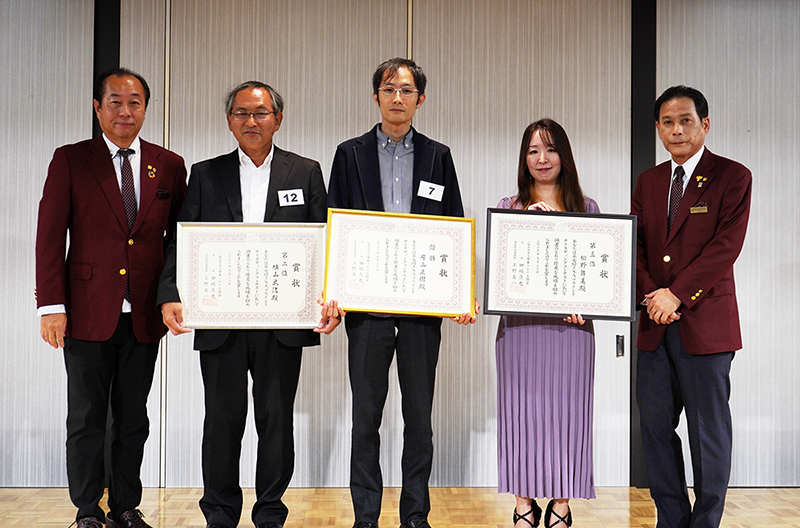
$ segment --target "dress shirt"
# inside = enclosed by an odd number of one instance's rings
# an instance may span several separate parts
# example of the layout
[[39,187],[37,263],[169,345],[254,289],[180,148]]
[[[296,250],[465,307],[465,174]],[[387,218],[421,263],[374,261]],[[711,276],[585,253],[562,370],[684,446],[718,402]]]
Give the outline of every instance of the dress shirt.
[[[138,134],[128,148],[134,151],[128,158],[132,169],[135,194],[137,204],[140,204],[141,188],[140,182],[141,168],[141,143]],[[123,158],[118,152],[121,148],[115,144],[103,133],[102,137],[108,147],[112,160],[118,184],[121,193],[122,177],[121,171]],[[38,316],[60,313],[66,313],[65,304],[42,306],[37,311]],[[131,312],[131,306],[128,300],[123,299],[121,310],[122,314]]]
[[[408,134],[399,142],[393,141],[377,127],[379,168],[382,194],[385,212],[410,214],[413,196],[413,179],[414,157],[413,130],[409,130]],[[382,318],[395,317],[411,317],[401,315],[378,313],[370,313],[369,315]]]
[[274,143],[262,166],[257,167],[248,155],[244,153],[240,147],[238,149],[242,205],[243,223],[263,223],[265,218],[272,161],[274,152]]
[[[683,178],[683,192],[685,193],[689,180],[697,166],[705,150],[705,145],[698,152],[681,165],[685,172]],[[674,179],[675,169],[680,165],[671,159],[671,176],[669,185],[671,186],[672,179]],[[670,198],[668,194],[667,215],[669,218],[670,204]]]
[[377,132],[379,165],[382,195],[385,212],[410,214],[413,195],[413,179],[414,157],[413,130],[409,130],[408,134],[398,143],[391,139],[378,128]]

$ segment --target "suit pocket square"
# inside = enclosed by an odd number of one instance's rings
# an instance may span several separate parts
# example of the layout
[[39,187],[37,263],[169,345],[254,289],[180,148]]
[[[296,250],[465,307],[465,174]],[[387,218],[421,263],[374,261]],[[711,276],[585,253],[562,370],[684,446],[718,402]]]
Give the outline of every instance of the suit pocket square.
[[158,199],[168,199],[170,196],[170,191],[166,190],[158,189],[156,191],[156,195]]

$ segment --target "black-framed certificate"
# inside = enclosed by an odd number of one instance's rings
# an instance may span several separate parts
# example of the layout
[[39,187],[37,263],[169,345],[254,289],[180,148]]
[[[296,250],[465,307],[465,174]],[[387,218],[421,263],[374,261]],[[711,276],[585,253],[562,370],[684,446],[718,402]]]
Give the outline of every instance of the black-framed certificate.
[[345,310],[364,312],[452,317],[474,312],[474,246],[475,220],[470,218],[388,213],[343,209],[328,209],[328,234],[324,297],[326,301],[333,299]]
[[177,230],[177,284],[184,310],[184,324],[190,328],[261,329],[290,329],[315,328],[320,320],[320,308],[316,300],[323,286],[326,224],[229,223],[179,222]]
[[490,208],[488,212],[486,253],[484,313],[499,315],[531,315],[561,317],[580,313],[585,319],[605,319],[633,321],[635,317],[635,303],[636,216],[627,215],[572,213]]

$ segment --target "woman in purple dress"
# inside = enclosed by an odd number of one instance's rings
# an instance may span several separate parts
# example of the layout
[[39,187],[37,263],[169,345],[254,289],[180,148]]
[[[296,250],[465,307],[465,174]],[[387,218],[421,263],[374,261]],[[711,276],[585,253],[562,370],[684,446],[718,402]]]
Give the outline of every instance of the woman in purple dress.
[[[592,323],[575,314],[564,319],[522,316],[501,316],[496,339],[496,355],[498,378],[498,491],[515,494],[516,502],[513,518],[516,528],[538,527],[542,512],[535,498],[551,498],[544,513],[544,527],[549,528],[568,528],[572,523],[569,498],[594,498],[592,436],[594,361],[595,347]],[[543,119],[528,126],[524,132],[519,158],[517,196],[500,200],[499,208],[598,213],[597,203],[582,194],[568,137],[561,125],[549,119]]]

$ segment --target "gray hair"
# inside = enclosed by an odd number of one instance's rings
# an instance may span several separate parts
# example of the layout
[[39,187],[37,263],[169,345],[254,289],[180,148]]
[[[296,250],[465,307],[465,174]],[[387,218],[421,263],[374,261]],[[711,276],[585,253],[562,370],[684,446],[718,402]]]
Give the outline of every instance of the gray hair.
[[272,87],[260,81],[248,81],[230,89],[227,93],[225,99],[225,109],[226,115],[232,113],[235,96],[240,92],[246,89],[255,88],[263,89],[270,94],[273,110],[277,113],[282,113],[284,106],[284,100],[280,94]]

